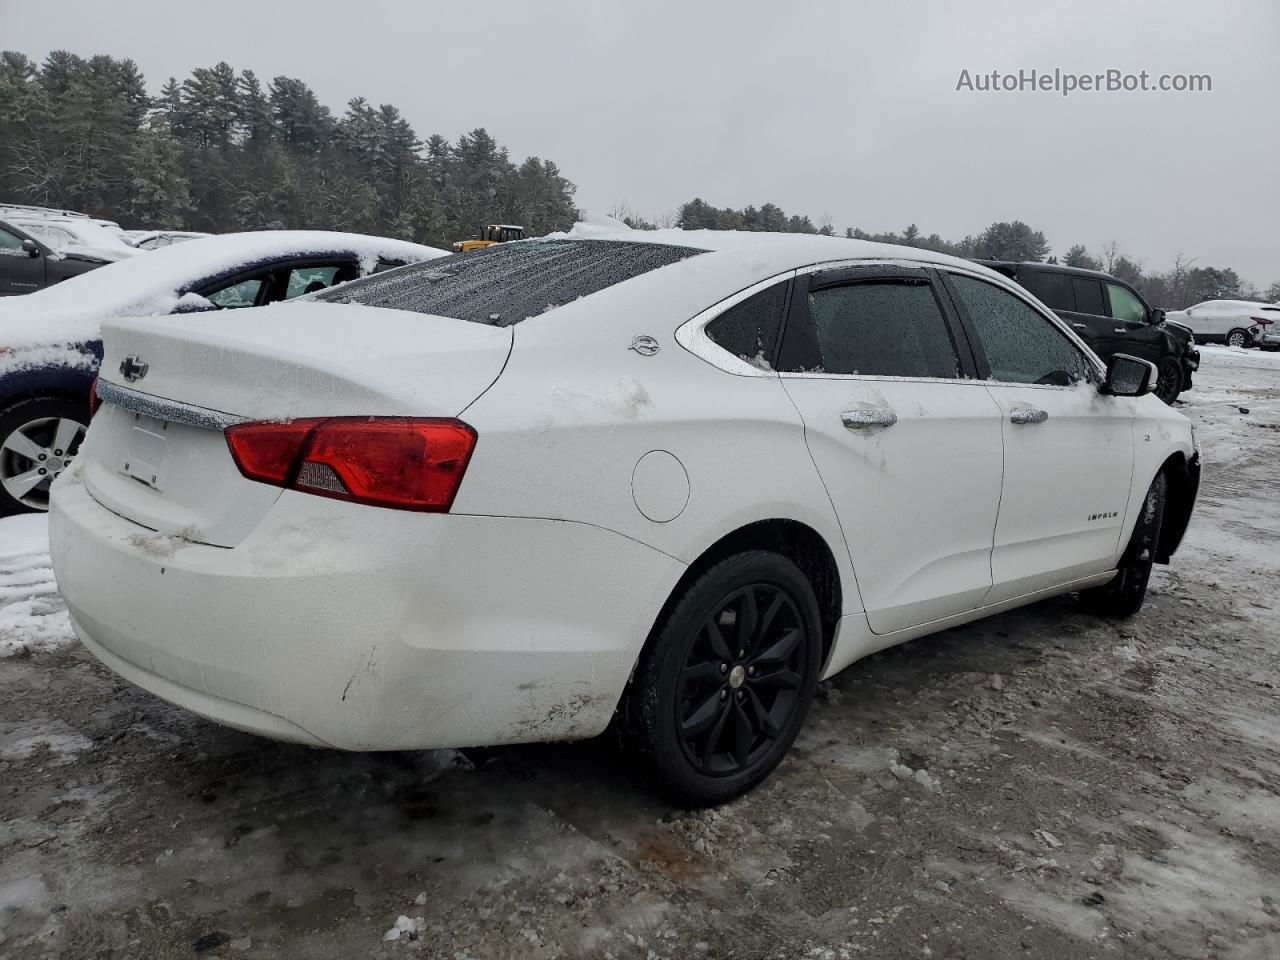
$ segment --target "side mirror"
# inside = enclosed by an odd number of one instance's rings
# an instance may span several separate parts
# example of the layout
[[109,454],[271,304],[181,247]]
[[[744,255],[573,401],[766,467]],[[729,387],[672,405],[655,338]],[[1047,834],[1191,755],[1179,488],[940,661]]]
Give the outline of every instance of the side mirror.
[[1165,321],[1166,317],[1166,312],[1161,308],[1151,308],[1148,321],[1150,325],[1159,325]]
[[180,297],[176,305],[171,312],[175,314],[186,314],[213,311],[219,309],[216,304],[202,296],[190,292]]
[[1143,396],[1154,391],[1156,387],[1158,376],[1157,368],[1150,362],[1125,354],[1114,354],[1108,363],[1106,378],[1101,387],[1103,393],[1116,396],[1131,397]]
[[39,247],[34,240],[28,239],[24,239],[21,243],[22,249],[26,251],[29,257],[38,257],[42,254]]

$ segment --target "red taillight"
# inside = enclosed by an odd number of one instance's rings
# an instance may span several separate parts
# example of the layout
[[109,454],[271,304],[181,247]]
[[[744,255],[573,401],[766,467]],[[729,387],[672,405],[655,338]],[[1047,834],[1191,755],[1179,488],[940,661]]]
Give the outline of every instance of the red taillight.
[[1251,320],[1255,323],[1263,326],[1272,325],[1275,321],[1272,319],[1261,317],[1251,317]]
[[102,404],[98,394],[98,378],[95,377],[90,385],[88,397],[89,416],[91,420]]
[[476,441],[476,432],[468,425],[456,419],[365,417],[305,418],[288,422],[252,422],[229,427],[225,432],[231,454],[242,474],[250,479],[304,492],[374,505],[421,511],[447,512],[453,502]]

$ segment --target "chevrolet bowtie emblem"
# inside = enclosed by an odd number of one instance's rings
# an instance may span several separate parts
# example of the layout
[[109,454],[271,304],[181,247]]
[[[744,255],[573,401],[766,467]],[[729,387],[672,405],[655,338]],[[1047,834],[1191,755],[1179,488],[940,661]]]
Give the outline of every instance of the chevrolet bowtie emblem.
[[144,377],[147,374],[149,367],[148,363],[142,361],[135,355],[129,355],[121,363],[119,367],[119,371],[126,381],[133,382]]

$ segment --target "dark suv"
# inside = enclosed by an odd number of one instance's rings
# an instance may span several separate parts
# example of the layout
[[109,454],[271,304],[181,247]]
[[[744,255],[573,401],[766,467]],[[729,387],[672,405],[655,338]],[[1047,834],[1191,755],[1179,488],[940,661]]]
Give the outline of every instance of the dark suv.
[[0,296],[32,293],[63,280],[104,265],[110,261],[89,256],[70,253],[56,254],[44,244],[14,225],[0,220]]
[[1149,307],[1133,286],[1102,272],[1045,263],[978,260],[983,264],[1013,279],[1028,290],[1067,322],[1105,363],[1116,353],[1133,355],[1155,364],[1159,372],[1156,394],[1170,405],[1182,391],[1192,387],[1192,374],[1198,369],[1200,357],[1190,330],[1183,325],[1166,321],[1163,310]]

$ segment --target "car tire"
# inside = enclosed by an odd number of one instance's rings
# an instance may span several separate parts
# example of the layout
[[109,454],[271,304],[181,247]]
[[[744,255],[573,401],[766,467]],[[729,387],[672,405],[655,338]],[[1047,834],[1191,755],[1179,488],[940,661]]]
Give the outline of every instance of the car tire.
[[720,561],[695,579],[666,607],[648,642],[620,706],[619,719],[624,743],[643,758],[659,789],[678,804],[696,807],[724,802],[756,786],[772,772],[791,746],[812,704],[822,664],[822,624],[817,600],[808,578],[793,561],[769,551],[747,551]]
[[[44,395],[23,399],[0,411],[0,516],[47,510],[49,485],[76,453],[89,421],[88,402],[69,397]],[[65,448],[54,445],[60,426],[66,438],[67,423],[75,423],[78,429]],[[34,487],[25,489],[32,475],[41,477]],[[35,452],[39,448],[48,459],[40,461]]]
[[1145,497],[1133,533],[1118,565],[1116,577],[1104,586],[1082,591],[1079,597],[1088,612],[1111,618],[1124,618],[1138,614],[1144,603],[1150,574],[1161,531],[1167,496],[1167,479],[1162,471],[1153,481]]
[[1183,381],[1183,370],[1181,364],[1175,357],[1164,357],[1159,361],[1156,393],[1158,397],[1168,405],[1172,405],[1184,388]]
[[1250,339],[1248,333],[1244,330],[1238,328],[1229,332],[1225,341],[1226,345],[1233,347],[1246,348],[1249,344]]

